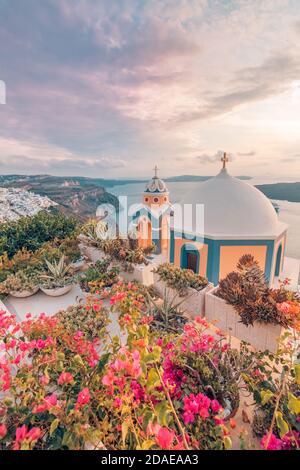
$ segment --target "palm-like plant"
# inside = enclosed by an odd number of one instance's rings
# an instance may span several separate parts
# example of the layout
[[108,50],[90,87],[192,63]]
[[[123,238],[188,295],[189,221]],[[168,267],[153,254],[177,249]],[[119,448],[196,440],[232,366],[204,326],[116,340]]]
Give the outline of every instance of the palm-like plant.
[[54,260],[53,263],[49,262],[46,258],[45,262],[47,267],[47,273],[41,275],[40,277],[44,280],[43,285],[49,288],[55,288],[62,287],[71,283],[73,278],[70,273],[71,265],[66,265],[65,259],[65,255],[62,255],[59,261]]
[[184,315],[185,311],[181,306],[187,299],[182,299],[181,301],[177,302],[177,294],[172,299],[167,293],[167,289],[165,289],[163,300],[161,304],[159,304],[147,293],[146,303],[147,311],[147,315],[153,317],[153,320],[150,325],[151,329],[163,331],[171,333],[181,333],[184,325],[189,320]]

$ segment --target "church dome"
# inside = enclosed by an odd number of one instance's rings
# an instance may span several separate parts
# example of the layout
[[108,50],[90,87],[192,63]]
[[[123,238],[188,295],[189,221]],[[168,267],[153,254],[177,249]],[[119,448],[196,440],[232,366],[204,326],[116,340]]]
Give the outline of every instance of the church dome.
[[145,193],[167,193],[168,191],[165,182],[159,178],[158,177],[157,175],[158,169],[157,165],[154,169],[155,173],[153,177],[147,184],[145,189]]
[[240,236],[244,237],[265,236],[271,236],[276,234],[279,223],[276,211],[268,198],[258,189],[246,182],[229,175],[224,164],[224,167],[219,174],[215,177],[199,184],[196,189],[187,194],[181,202],[183,204],[192,204],[194,208],[196,204],[204,204],[204,231],[206,235],[231,237],[235,238]]

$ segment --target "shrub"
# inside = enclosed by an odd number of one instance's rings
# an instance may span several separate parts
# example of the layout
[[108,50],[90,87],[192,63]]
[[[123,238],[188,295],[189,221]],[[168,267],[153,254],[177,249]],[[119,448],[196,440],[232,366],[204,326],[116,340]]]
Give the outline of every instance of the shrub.
[[21,292],[23,291],[34,292],[38,284],[38,277],[37,273],[34,273],[26,271],[20,271],[15,274],[10,274],[0,285],[0,294],[5,296],[10,294],[12,292]]
[[111,267],[111,262],[108,258],[104,260],[98,261],[91,266],[79,277],[80,281],[81,288],[86,292],[96,293],[105,287],[110,287],[118,281],[118,277],[119,271],[118,267]]
[[151,331],[174,333],[180,334],[183,330],[184,325],[188,322],[188,318],[184,316],[184,312],[181,306],[184,300],[178,301],[176,295],[174,298],[170,298],[165,292],[162,302],[153,299],[149,293],[146,297],[146,310],[145,314],[152,319],[150,326]]
[[105,343],[106,334],[105,329],[109,322],[107,309],[103,305],[95,296],[87,297],[85,302],[81,301],[79,304],[71,306],[64,310],[59,311],[56,315],[56,317],[59,321],[70,334],[75,334],[79,332],[83,333],[83,336],[90,341],[100,338],[102,339],[102,343]]
[[266,352],[259,355],[252,355],[253,365],[251,371],[243,376],[247,388],[252,393],[255,404],[255,410],[253,424],[253,431],[255,435],[261,439],[261,444],[264,449],[273,450],[291,450],[300,448],[300,364],[297,363],[297,352],[299,356],[299,343],[300,335],[294,332],[294,334],[286,333],[281,339],[280,347],[276,355],[271,355]]
[[[3,394],[0,400],[0,448],[5,449],[84,449],[87,444],[99,445],[108,449],[224,449],[230,446],[228,431],[220,416],[222,409],[217,400],[212,400],[202,392],[194,396],[183,389],[181,400],[174,400],[172,393],[173,388],[164,377],[164,371],[161,341],[152,342],[147,323],[128,320],[126,316],[140,308],[138,289],[133,285],[127,286],[128,296],[124,285],[119,285],[111,299],[112,306],[118,304],[122,313],[122,319],[127,331],[127,342],[121,346],[115,337],[107,352],[102,339],[104,333],[102,320],[106,321],[100,304],[96,302],[73,311],[69,309],[53,317],[42,315],[37,319],[29,318],[17,326],[15,317],[5,312],[0,312],[0,337],[5,346],[0,363],[0,382]],[[94,314],[98,316],[102,326],[95,337]],[[86,314],[92,322],[87,330]],[[82,314],[82,322],[77,323]]]
[[0,441],[0,449],[26,450],[31,449],[83,449],[86,442],[90,442],[98,439],[99,419],[97,415],[99,403],[99,388],[101,384],[102,371],[108,357],[105,352],[101,357],[96,349],[103,344],[98,337],[90,341],[82,331],[77,331],[74,335],[73,318],[70,322],[65,316],[62,323],[58,317],[47,317],[43,314],[37,319],[29,319],[17,325],[14,316],[0,312],[0,336],[6,347],[1,359],[0,368],[0,381],[2,392],[0,403],[0,422],[2,431]]
[[56,239],[54,238],[63,239],[72,235],[76,228],[76,220],[72,217],[68,217],[60,213],[55,214],[42,211],[32,217],[23,217],[18,220],[1,224],[0,231],[0,255],[7,253],[9,259],[13,257],[19,250],[26,250],[34,252],[44,243]]
[[242,322],[246,325],[252,325],[256,322],[286,326],[296,327],[300,320],[300,313],[296,314],[292,317],[285,313],[283,308],[281,308],[281,304],[285,304],[289,300],[293,302],[297,305],[299,311],[299,300],[297,295],[290,292],[283,285],[278,289],[270,289],[265,281],[263,273],[260,269],[258,264],[251,255],[245,255],[240,260],[237,266],[237,272],[232,272],[227,275],[225,279],[221,280],[216,295],[220,297],[235,308],[240,317]]
[[195,274],[192,270],[186,269],[181,269],[169,263],[164,263],[157,267],[154,271],[158,275],[160,280],[166,282],[167,286],[174,289],[181,295],[185,295],[190,287],[198,291],[199,291],[205,288],[208,284],[208,280],[200,275]]

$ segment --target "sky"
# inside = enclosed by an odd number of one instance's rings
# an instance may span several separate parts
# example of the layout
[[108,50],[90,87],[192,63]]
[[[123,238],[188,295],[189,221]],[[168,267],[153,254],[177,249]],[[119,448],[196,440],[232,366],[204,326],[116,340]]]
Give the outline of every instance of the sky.
[[0,104],[0,173],[79,175],[103,178],[118,177],[146,177],[152,174],[154,165],[158,163],[161,176],[187,174],[214,175],[220,168],[220,152],[227,151],[231,160],[228,165],[232,174],[280,178],[285,177],[300,178],[300,0],[0,0],[0,77],[2,89],[6,88],[6,104]]

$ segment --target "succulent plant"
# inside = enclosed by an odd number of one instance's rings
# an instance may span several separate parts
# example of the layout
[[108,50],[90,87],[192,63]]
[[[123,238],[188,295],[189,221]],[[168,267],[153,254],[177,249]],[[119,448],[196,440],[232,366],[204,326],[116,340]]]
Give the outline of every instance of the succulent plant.
[[276,304],[285,300],[285,295],[282,289],[274,290],[269,289],[265,279],[264,274],[255,260],[252,255],[244,255],[239,261],[237,265],[237,270],[228,274],[225,278],[220,281],[219,288],[216,295],[220,297],[235,308],[239,314],[242,322],[246,325],[253,325],[255,321],[263,323],[280,324],[284,325],[286,324],[282,315],[278,310]]
[[188,322],[188,318],[184,316],[184,310],[181,306],[186,299],[179,301],[177,296],[170,298],[165,290],[165,294],[162,303],[157,302],[147,293],[146,300],[146,315],[154,318],[150,325],[150,329],[153,330],[163,331],[169,333],[182,333],[184,325]]
[[7,295],[12,292],[24,292],[22,291],[34,292],[38,284],[37,273],[33,273],[29,271],[20,270],[15,274],[11,274],[6,278],[7,279],[0,284],[0,295]]
[[111,267],[111,262],[108,258],[104,260],[98,261],[88,268],[79,278],[79,280],[82,290],[93,293],[105,287],[109,287],[118,281],[119,267]]
[[154,270],[155,273],[158,274],[160,280],[166,282],[167,286],[174,289],[181,295],[186,295],[189,288],[193,288],[199,291],[206,287],[208,284],[208,280],[200,275],[194,273],[192,270],[179,268],[169,263],[163,263]]
[[70,273],[71,265],[66,265],[65,260],[65,255],[62,255],[59,261],[54,260],[53,263],[49,262],[46,258],[45,262],[47,267],[46,273],[40,275],[40,279],[42,280],[42,286],[50,289],[54,289],[66,286],[73,282],[73,278]]

